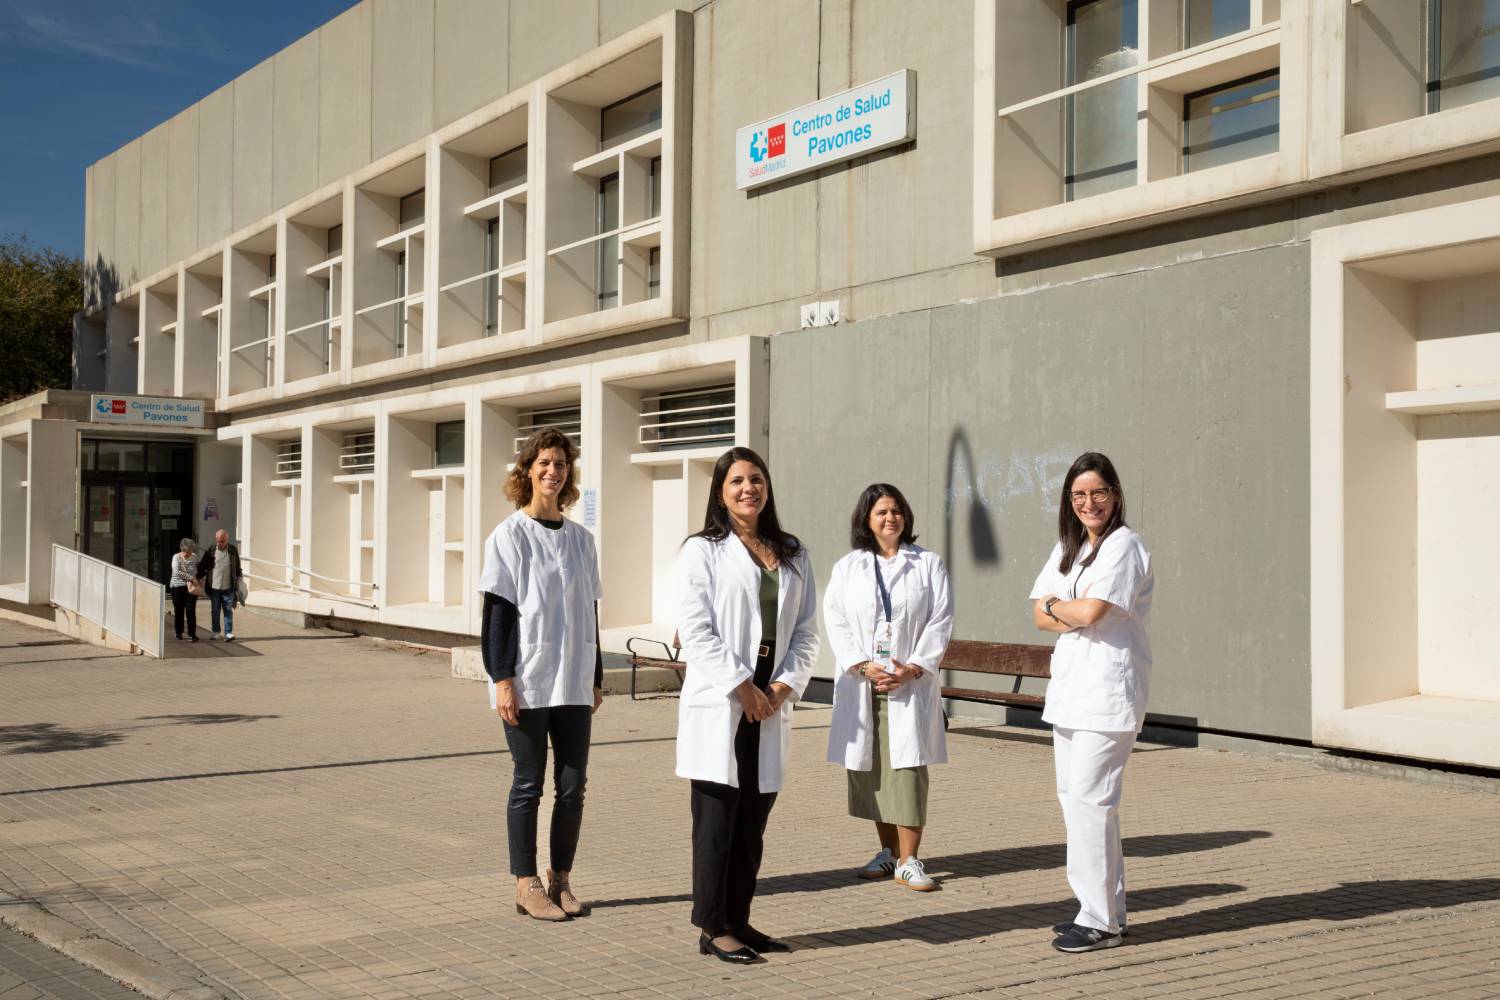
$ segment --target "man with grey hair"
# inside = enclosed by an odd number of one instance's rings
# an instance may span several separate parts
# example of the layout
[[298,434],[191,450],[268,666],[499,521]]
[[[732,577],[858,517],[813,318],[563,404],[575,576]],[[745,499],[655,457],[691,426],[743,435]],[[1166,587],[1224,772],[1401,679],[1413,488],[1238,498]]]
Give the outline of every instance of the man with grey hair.
[[223,618],[223,635],[226,640],[233,641],[233,611],[242,571],[240,557],[237,547],[229,543],[227,532],[221,529],[215,533],[215,545],[207,550],[198,565],[199,575],[205,582],[211,610],[211,639],[218,639],[220,635],[220,619]]

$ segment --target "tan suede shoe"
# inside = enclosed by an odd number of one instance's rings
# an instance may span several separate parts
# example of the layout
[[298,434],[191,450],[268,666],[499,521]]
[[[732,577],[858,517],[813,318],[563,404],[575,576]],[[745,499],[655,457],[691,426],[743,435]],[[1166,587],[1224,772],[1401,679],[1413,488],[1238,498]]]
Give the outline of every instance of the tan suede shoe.
[[518,884],[516,902],[517,914],[527,915],[535,919],[554,922],[567,920],[569,915],[551,899],[539,878],[533,876],[528,882]]
[[547,897],[569,916],[580,916],[587,914],[587,908],[572,894],[568,872],[555,872],[549,869],[547,873],[548,878]]

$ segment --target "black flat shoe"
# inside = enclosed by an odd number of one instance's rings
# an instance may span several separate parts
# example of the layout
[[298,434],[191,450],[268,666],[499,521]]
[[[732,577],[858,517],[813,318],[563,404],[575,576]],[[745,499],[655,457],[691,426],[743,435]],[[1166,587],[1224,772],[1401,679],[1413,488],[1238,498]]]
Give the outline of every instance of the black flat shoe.
[[792,951],[791,945],[767,935],[747,925],[734,932],[734,936],[738,938],[745,944],[761,954],[770,953],[788,953]]
[[758,961],[760,956],[756,951],[745,945],[732,951],[723,949],[715,945],[710,937],[702,935],[699,941],[699,955],[712,955],[721,961],[736,964],[748,964]]

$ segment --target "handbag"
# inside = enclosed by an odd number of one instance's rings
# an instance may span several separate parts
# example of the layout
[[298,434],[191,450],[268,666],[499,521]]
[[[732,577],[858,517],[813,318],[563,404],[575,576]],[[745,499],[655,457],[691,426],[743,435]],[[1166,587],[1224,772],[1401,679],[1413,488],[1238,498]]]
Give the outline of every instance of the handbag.
[[186,589],[188,594],[195,597],[203,596],[204,592],[204,587],[199,579],[190,577],[187,582]]
[[245,606],[248,595],[248,582],[242,575],[237,583],[235,592],[236,596],[236,602],[241,606]]

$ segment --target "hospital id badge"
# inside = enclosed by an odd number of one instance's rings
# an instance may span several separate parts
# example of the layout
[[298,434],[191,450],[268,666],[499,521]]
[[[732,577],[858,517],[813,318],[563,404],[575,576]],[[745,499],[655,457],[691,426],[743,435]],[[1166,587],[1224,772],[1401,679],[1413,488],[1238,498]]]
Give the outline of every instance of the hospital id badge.
[[890,664],[892,657],[892,642],[889,629],[887,629],[884,636],[877,638],[875,643],[874,654],[872,658],[875,662],[885,665]]

